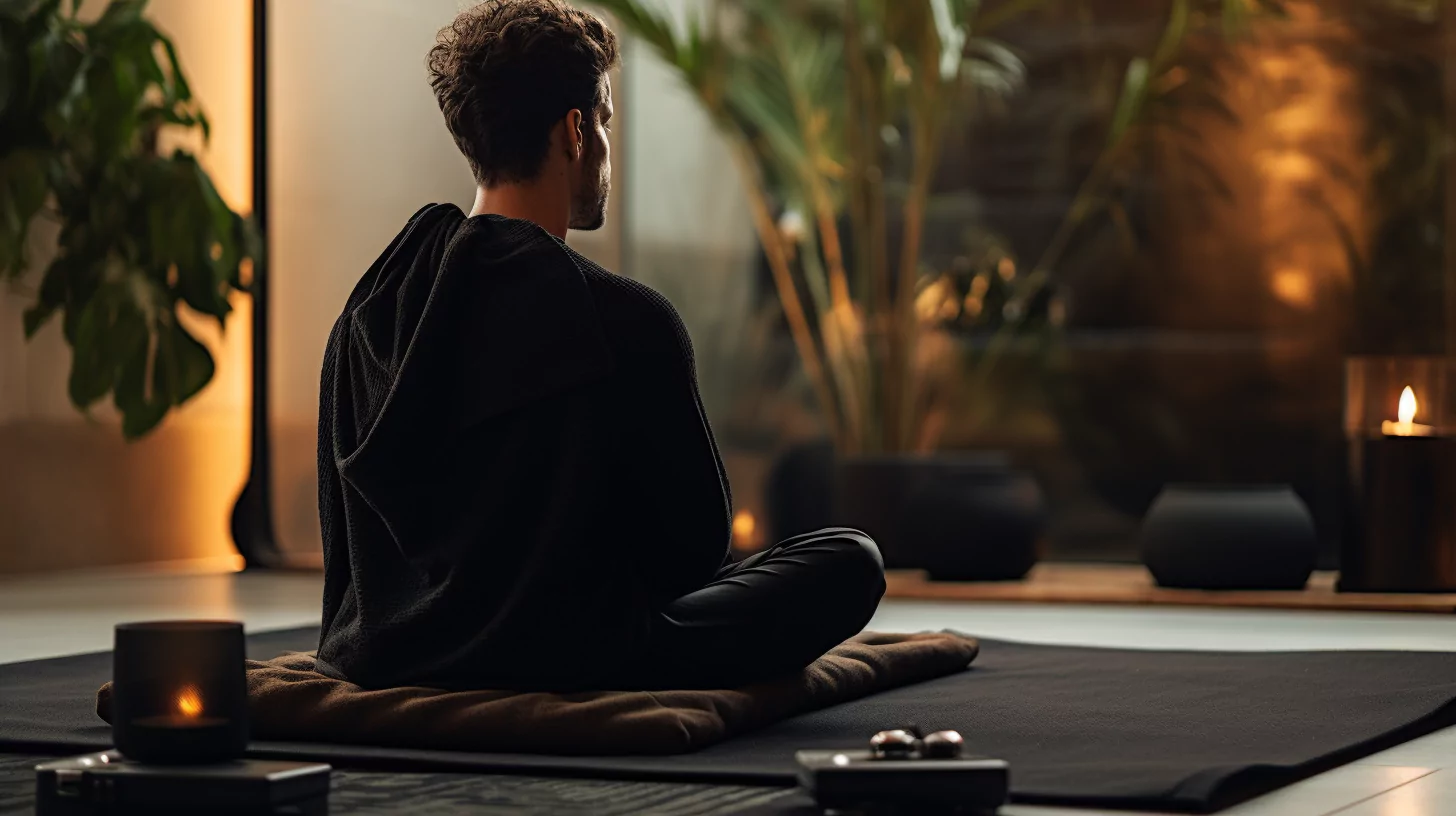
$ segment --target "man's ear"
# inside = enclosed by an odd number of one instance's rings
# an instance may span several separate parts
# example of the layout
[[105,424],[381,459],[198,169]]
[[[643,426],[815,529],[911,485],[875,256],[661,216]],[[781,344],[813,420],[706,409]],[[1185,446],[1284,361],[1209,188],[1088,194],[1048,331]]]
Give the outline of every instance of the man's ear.
[[581,159],[584,150],[583,115],[579,109],[571,109],[565,117],[566,131],[566,144],[568,151],[568,159],[573,161]]

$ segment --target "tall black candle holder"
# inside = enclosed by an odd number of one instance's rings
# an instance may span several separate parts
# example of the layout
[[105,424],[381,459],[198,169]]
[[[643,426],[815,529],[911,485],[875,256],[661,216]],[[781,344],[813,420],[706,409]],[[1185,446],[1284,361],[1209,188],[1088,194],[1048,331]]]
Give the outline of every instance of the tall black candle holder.
[[242,756],[248,741],[244,630],[241,623],[214,621],[169,621],[119,624],[115,630],[112,711],[113,739],[118,750],[129,759],[152,764],[201,764],[221,762]]
[[1346,366],[1345,428],[1348,444],[1345,528],[1342,539],[1339,590],[1362,592],[1456,592],[1456,358],[1410,357],[1351,357]]

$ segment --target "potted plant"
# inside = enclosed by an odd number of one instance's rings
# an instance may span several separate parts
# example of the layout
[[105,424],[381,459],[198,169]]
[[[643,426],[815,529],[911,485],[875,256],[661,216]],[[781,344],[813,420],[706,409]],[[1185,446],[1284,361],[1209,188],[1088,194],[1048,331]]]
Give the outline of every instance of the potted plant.
[[144,16],[146,0],[111,0],[94,20],[79,16],[80,0],[10,0],[0,3],[0,280],[34,298],[23,316],[27,338],[52,320],[60,320],[72,356],[68,387],[70,400],[83,412],[109,394],[120,415],[123,435],[134,440],[156,427],[170,410],[197,394],[214,375],[213,357],[178,318],[185,309],[222,322],[230,311],[229,293],[243,289],[247,265],[259,256],[258,242],[248,223],[224,203],[194,155],[183,149],[163,150],[164,137],[190,131],[208,137],[208,121],[192,95],[171,41]]

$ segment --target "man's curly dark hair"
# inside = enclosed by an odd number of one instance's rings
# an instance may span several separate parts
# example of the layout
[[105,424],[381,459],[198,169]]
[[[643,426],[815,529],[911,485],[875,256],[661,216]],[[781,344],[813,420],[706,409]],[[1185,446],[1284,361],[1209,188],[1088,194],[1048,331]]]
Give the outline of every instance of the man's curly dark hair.
[[477,182],[487,185],[532,180],[538,173],[548,151],[551,127],[573,109],[580,110],[586,123],[594,122],[605,90],[605,74],[619,62],[617,38],[598,17],[555,0],[488,0],[460,14],[453,23],[440,31],[427,59],[431,83],[453,139],[468,160]]

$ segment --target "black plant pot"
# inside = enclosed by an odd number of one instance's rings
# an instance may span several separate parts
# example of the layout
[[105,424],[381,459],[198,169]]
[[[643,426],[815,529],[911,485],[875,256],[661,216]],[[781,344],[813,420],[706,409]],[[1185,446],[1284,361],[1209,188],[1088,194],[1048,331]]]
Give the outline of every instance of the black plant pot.
[[1313,517],[1300,497],[1287,485],[1245,486],[1184,486],[1167,486],[1152,505],[1143,523],[1141,542],[1143,560],[1161,587],[1225,590],[1296,590],[1305,587],[1319,552]]
[[1005,462],[988,458],[981,461],[966,459],[945,463],[940,474],[907,497],[902,514],[903,539],[899,543],[906,561],[927,571],[932,579],[954,581],[989,581],[1022,579],[1038,560],[1048,514],[1042,490],[1030,474],[1010,468]]
[[878,542],[888,568],[918,568],[941,580],[1013,580],[1023,577],[1036,562],[1047,515],[1043,494],[1031,475],[1011,468],[1003,454],[993,453],[851,457],[837,460],[828,444],[818,443],[791,449],[778,461],[769,478],[767,502],[773,534],[778,538],[827,526],[849,526],[864,530]]

